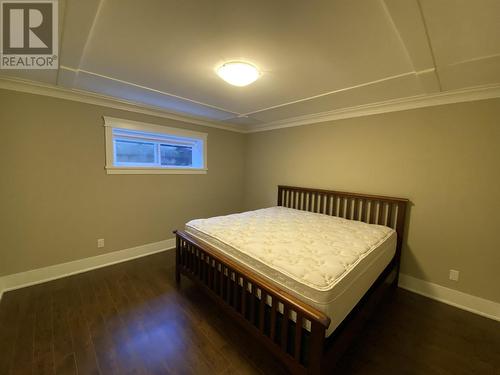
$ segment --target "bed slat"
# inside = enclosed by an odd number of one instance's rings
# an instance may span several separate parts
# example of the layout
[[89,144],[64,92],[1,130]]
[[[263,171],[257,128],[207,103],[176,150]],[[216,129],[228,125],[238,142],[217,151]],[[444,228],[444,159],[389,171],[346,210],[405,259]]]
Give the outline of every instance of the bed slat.
[[301,313],[297,313],[295,329],[295,335],[294,352],[294,356],[296,360],[300,362],[301,358],[301,351],[302,335],[303,327],[302,329],[303,322]]
[[229,269],[227,268],[226,268],[228,275],[227,273],[226,280],[226,301],[230,306],[231,304],[231,285],[232,287],[231,278],[231,273]]
[[387,209],[387,219],[386,225],[392,228],[394,227],[393,219],[392,214],[393,216],[394,206],[395,205],[388,204]]
[[361,201],[357,199],[353,199],[353,203],[354,207],[353,212],[353,220],[360,220],[359,216],[360,206],[362,202]]
[[267,295],[261,288],[261,296],[259,306],[259,328],[262,333],[264,333],[264,322],[265,316],[264,318],[266,299]]
[[285,353],[287,352],[288,336],[289,315],[289,308],[285,303],[283,310],[282,322],[281,327],[281,341],[280,339],[282,349]]
[[217,264],[220,266],[220,271],[218,266],[219,278],[219,295],[223,300],[224,296],[224,271],[222,263]]
[[240,311],[243,316],[246,317],[246,298],[247,292],[246,294],[247,288],[247,283],[245,278],[243,276],[242,278],[242,284],[241,303],[241,307]]
[[346,209],[345,218],[348,219],[352,219],[352,199],[348,198],[346,198]]
[[249,319],[252,324],[256,323],[255,322],[255,299],[254,295],[255,287],[252,283],[251,287],[250,300],[250,314]]
[[383,202],[379,202],[379,208],[378,215],[377,224],[381,225],[385,225],[385,205]]
[[275,339],[276,327],[276,323],[277,305],[276,298],[272,297],[271,309],[270,328],[270,339],[274,342],[276,338]]
[[377,219],[377,209],[378,205],[377,202],[373,201],[370,201],[370,218],[369,223],[372,224],[376,224],[377,222],[376,217]]

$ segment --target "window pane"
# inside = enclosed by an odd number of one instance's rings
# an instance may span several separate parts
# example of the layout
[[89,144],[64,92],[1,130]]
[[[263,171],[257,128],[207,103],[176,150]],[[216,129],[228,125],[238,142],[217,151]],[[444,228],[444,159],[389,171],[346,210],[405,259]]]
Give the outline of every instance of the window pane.
[[168,166],[192,166],[192,147],[186,146],[173,145],[169,145],[161,144],[160,147],[161,161],[161,165]]
[[116,150],[115,161],[121,163],[155,163],[155,145],[151,143],[137,141],[117,140],[115,142],[116,146]]

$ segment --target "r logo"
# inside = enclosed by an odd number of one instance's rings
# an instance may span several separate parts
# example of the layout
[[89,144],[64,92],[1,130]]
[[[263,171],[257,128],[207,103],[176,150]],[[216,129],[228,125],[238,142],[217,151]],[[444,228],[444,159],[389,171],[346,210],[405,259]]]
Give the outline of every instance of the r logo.
[[[2,53],[2,68],[13,69],[19,68],[26,69],[31,69],[58,68],[54,63],[57,58],[58,47],[57,30],[57,0],[23,1],[25,0],[1,0],[2,44],[1,55]],[[23,61],[19,60],[20,56]]]
[[11,53],[20,54],[52,54],[52,3],[22,3],[4,2],[3,4],[3,53],[7,54]]

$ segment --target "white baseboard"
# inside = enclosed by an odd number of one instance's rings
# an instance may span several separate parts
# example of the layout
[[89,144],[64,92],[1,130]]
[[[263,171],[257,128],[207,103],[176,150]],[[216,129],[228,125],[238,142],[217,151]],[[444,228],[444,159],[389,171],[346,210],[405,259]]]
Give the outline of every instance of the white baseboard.
[[0,300],[4,292],[17,289],[76,274],[118,263],[149,255],[171,249],[175,248],[175,239],[174,238],[108,253],[101,255],[41,268],[4,276],[0,278]]
[[[69,262],[0,277],[0,300],[4,292],[21,288],[76,274],[160,252],[175,248],[175,238],[165,240],[96,256]],[[429,282],[404,274],[399,275],[399,287],[470,312],[492,319],[500,321],[500,303],[474,296]]]
[[0,301],[1,301],[3,294],[4,291],[3,278],[0,277]]
[[468,294],[436,284],[419,279],[405,274],[399,274],[399,287],[450,305],[494,320],[500,321],[500,303],[478,297]]

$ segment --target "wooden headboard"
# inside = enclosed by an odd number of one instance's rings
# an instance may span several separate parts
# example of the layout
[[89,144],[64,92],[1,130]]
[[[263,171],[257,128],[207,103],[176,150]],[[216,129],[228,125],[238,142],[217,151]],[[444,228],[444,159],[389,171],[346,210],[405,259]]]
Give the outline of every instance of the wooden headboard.
[[372,224],[386,225],[396,230],[397,234],[397,256],[400,256],[401,249],[404,236],[405,221],[405,217],[408,201],[407,199],[401,198],[354,193],[308,188],[278,185],[278,198],[277,202],[278,206],[282,206],[302,210],[340,217],[352,220],[357,220]]

